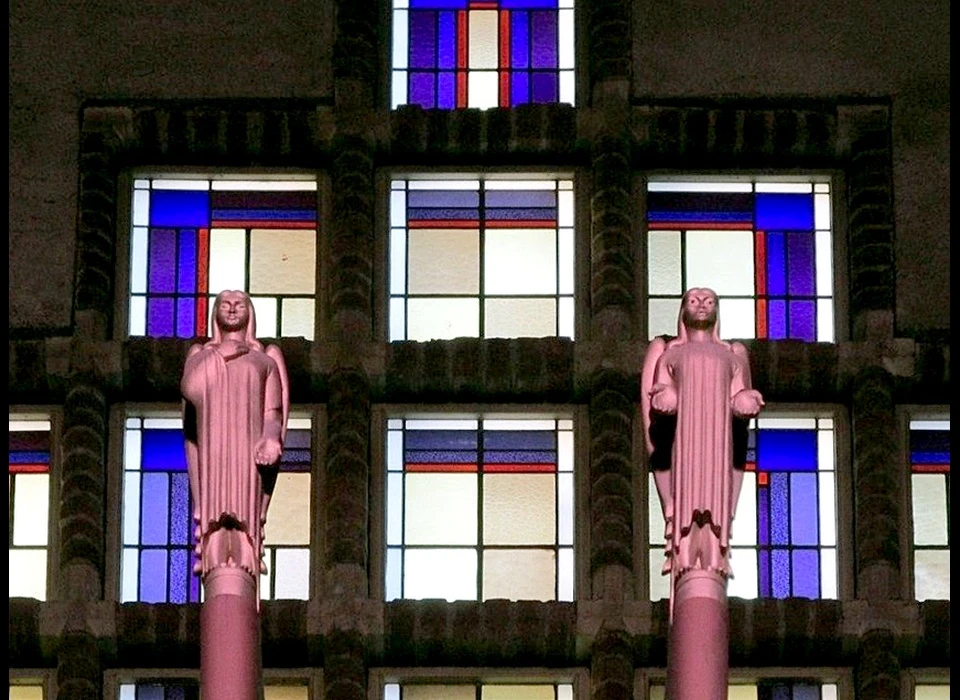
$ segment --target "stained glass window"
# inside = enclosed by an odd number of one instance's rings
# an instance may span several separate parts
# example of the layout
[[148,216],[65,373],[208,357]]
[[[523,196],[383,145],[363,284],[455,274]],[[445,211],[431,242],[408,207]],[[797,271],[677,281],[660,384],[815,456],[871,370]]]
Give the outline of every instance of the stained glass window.
[[211,301],[223,289],[240,289],[252,295],[259,337],[300,336],[313,340],[316,273],[317,208],[317,179],[284,180],[144,178],[134,180],[132,210],[129,328],[130,336],[183,337],[208,336]]
[[[762,418],[751,421],[744,481],[731,534],[731,565],[735,576],[728,581],[728,594],[733,597],[836,599],[838,586],[834,427],[832,418]],[[651,474],[649,481],[650,588],[652,600],[669,597],[669,578],[660,574],[664,555],[662,513]]]
[[[199,683],[192,679],[165,679],[154,681],[144,681],[136,683],[124,683],[119,686],[118,700],[199,700]],[[307,686],[303,685],[275,685],[265,684],[263,688],[263,700],[308,700],[309,694]]]
[[574,588],[573,541],[573,420],[514,417],[507,419],[389,419],[387,437],[386,600],[399,598],[463,600],[492,599],[572,600]]
[[[837,685],[833,683],[823,683],[817,680],[777,679],[763,679],[754,684],[732,684],[728,686],[728,700],[837,700]],[[650,687],[650,700],[665,700],[665,684],[655,684]]]
[[914,696],[915,700],[950,700],[950,686],[947,684],[934,685],[922,684],[915,685]]
[[834,341],[833,261],[832,224],[829,183],[820,181],[790,182],[755,179],[716,178],[697,180],[650,179],[647,192],[649,337],[676,333],[679,304],[683,291],[691,287],[711,287],[721,298],[721,333],[724,338],[789,338],[823,342]]
[[950,446],[949,421],[935,421],[915,420],[910,422],[910,449],[914,558],[914,579],[915,595],[918,600],[935,599],[950,600]]
[[384,689],[383,700],[573,700],[573,684],[549,684],[545,683],[517,684],[489,684],[483,683],[469,684],[465,683],[429,684],[407,683],[403,684],[385,684]]
[[[186,603],[200,601],[200,578],[193,573],[194,528],[181,418],[167,417],[129,417],[126,422],[124,453],[121,588],[121,601]],[[280,466],[280,472],[270,507],[265,533],[265,561],[269,572],[261,575],[260,592],[261,599],[284,598],[308,599],[309,593],[311,419],[291,416]]]
[[392,181],[391,199],[389,340],[428,340],[468,336],[479,337],[574,336],[574,225],[572,180],[422,179]]
[[46,600],[47,568],[47,555],[49,522],[51,442],[50,437],[51,424],[49,418],[30,418],[11,417],[9,421],[8,452],[9,462],[8,485],[9,507],[9,597],[31,597],[40,600]]
[[408,103],[440,109],[510,107],[525,103],[575,103],[573,0],[393,0],[393,71],[392,108]]

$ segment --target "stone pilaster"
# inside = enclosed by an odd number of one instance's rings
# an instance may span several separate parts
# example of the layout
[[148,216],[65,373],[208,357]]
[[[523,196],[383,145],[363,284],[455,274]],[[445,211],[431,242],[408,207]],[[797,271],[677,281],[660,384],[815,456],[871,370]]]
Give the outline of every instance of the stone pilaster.
[[373,108],[380,92],[379,88],[381,74],[378,47],[378,19],[380,12],[380,2],[357,2],[353,0],[336,0],[336,36],[333,53],[333,66],[336,103],[342,107],[358,107]]
[[58,654],[57,677],[57,700],[102,700],[103,696],[102,680],[103,676],[102,662],[96,640],[92,635],[86,632],[75,631],[66,633],[60,640]]
[[627,700],[633,697],[633,681],[634,671],[632,643],[630,635],[623,631],[604,630],[599,633],[593,645],[590,674],[590,700]]
[[872,630],[863,636],[860,643],[860,651],[855,672],[856,696],[858,700],[901,700],[900,680],[901,663],[895,649],[895,638],[892,632],[887,630]]
[[357,631],[332,630],[325,638],[324,653],[324,700],[365,700],[367,696],[367,672],[365,654],[365,645],[362,635]]
[[588,71],[591,99],[595,105],[601,99],[601,93],[608,93],[614,85],[619,97],[626,98],[631,74],[632,47],[631,6],[630,0],[596,0],[585,4],[587,28],[586,33],[589,51]]

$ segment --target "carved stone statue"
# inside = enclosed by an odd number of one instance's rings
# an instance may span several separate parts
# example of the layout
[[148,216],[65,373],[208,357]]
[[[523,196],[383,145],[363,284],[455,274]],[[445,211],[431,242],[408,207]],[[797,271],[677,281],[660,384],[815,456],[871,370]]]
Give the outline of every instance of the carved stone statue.
[[272,491],[276,482],[289,410],[288,374],[282,353],[275,345],[263,346],[256,337],[254,308],[248,295],[242,291],[222,291],[214,301],[212,340],[189,349],[180,386],[184,401],[184,429],[190,486],[194,507],[198,559],[194,571],[205,576],[219,567],[238,567],[257,580],[265,567],[263,563],[263,528]]
[[752,388],[747,349],[740,343],[720,340],[718,298],[711,289],[691,288],[683,297],[678,322],[678,335],[674,340],[654,339],[647,350],[643,366],[641,400],[646,444],[665,521],[666,559],[662,573],[671,573],[671,602],[679,578],[692,569],[712,572],[724,580],[732,576],[729,560],[730,532],[742,483],[746,440],[746,419],[757,416],[765,402],[759,392]]

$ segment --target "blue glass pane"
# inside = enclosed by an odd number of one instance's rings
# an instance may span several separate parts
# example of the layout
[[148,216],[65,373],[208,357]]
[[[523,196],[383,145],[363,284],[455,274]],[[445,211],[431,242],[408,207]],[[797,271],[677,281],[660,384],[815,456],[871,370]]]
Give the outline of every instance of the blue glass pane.
[[814,219],[813,196],[808,194],[770,193],[756,193],[755,198],[756,215],[755,224],[757,230],[812,230]]
[[758,544],[762,545],[766,545],[770,544],[770,506],[769,501],[770,491],[769,487],[762,486],[758,486],[757,491],[758,506],[757,511]]
[[312,431],[308,429],[293,429],[288,431],[284,443],[284,450],[301,449],[309,449],[311,445],[311,437]]
[[789,294],[801,296],[807,295],[811,296],[815,294],[815,269],[814,236],[813,232],[787,233],[788,259],[788,270]]
[[436,12],[410,12],[409,35],[409,68],[432,68],[436,66]]
[[770,511],[771,537],[773,545],[789,545],[789,520],[788,475],[783,473],[772,473],[770,477]]
[[768,303],[768,337],[772,339],[783,339],[787,337],[787,308],[785,300],[770,300]]
[[455,102],[456,98],[456,86],[454,73],[450,72],[443,72],[438,75],[437,94],[437,101],[436,106],[441,109],[452,109],[456,106]]
[[950,464],[950,431],[934,430],[912,430],[910,436],[911,462],[918,464]]
[[408,464],[437,464],[450,463],[473,464],[477,463],[478,456],[476,451],[432,450],[405,450],[405,462]]
[[[192,515],[190,511],[189,484],[188,474],[182,472],[171,475],[171,486],[170,543],[175,544],[186,545],[190,543],[190,538],[192,527]],[[155,476],[151,474],[147,477]]]
[[512,463],[537,464],[554,463],[556,460],[556,451],[508,450],[488,450],[483,453],[484,463]]
[[557,202],[556,192],[550,191],[526,191],[522,190],[510,191],[487,190],[485,196],[485,203],[488,208],[495,207],[542,208],[556,208]]
[[167,551],[151,549],[141,551],[140,558],[140,594],[138,600],[142,602],[152,603],[167,602]]
[[791,544],[796,545],[819,545],[818,526],[819,521],[818,510],[817,475],[812,473],[794,473],[789,475],[790,479],[790,502]]
[[163,686],[155,684],[137,684],[136,694],[137,700],[165,700]]
[[459,208],[478,208],[480,202],[479,193],[475,190],[457,190],[453,191],[433,190],[410,190],[407,195],[407,204],[409,208],[438,208],[442,209]]
[[556,9],[558,6],[558,0],[500,0],[500,7],[504,9],[525,9],[548,8]]
[[[50,458],[49,452],[29,451],[22,451],[18,452],[8,452],[9,464],[49,464]],[[15,433],[10,434],[14,435]]]
[[771,552],[772,568],[772,596],[776,598],[783,598],[790,597],[791,593],[790,578],[790,551],[783,549],[776,549]]
[[285,447],[282,456],[279,466],[281,471],[309,471],[312,460],[310,449],[290,449]]
[[409,7],[412,9],[467,9],[468,0],[410,0]]
[[141,468],[145,471],[159,470],[170,471],[186,471],[187,468],[183,434],[181,430],[167,429],[144,429],[142,433],[142,459]]
[[515,12],[511,14],[511,56],[512,68],[517,69],[521,69],[529,67],[529,15],[525,12]]
[[555,449],[556,441],[556,434],[552,431],[484,431],[483,436],[483,444],[485,449],[517,449],[548,450]]
[[772,296],[781,296],[786,294],[787,287],[785,235],[779,232],[767,232],[766,237],[767,275],[767,293]]
[[[439,12],[438,62],[438,68],[451,69],[456,68],[456,21],[454,12]],[[453,78],[452,74],[448,76],[451,83]]]
[[[191,573],[189,581],[189,602],[200,602],[200,579],[199,575]],[[194,560],[194,556],[192,552],[188,558],[188,561],[192,563]]]
[[529,91],[529,73],[522,72],[514,72],[511,76],[511,106],[515,106],[521,104],[525,104],[530,102]]
[[434,78],[432,73],[411,72],[409,75],[409,102],[427,108],[434,108]]
[[786,429],[760,429],[758,437],[758,470],[767,471],[817,471],[817,438],[815,430]]
[[758,557],[759,577],[759,595],[762,597],[772,597],[772,585],[770,567],[770,554],[769,550],[761,550]]
[[153,337],[172,337],[174,334],[174,300],[171,298],[152,298],[148,300],[147,317],[147,334]]
[[165,473],[145,473],[142,478],[141,485],[141,544],[148,545],[166,545],[169,541],[168,523],[170,515],[169,496],[169,476]]
[[798,683],[794,685],[793,692],[793,700],[821,700],[821,690],[819,684],[805,683]]
[[189,294],[196,292],[197,266],[197,244],[196,231],[191,229],[184,229],[179,232],[179,242],[178,257],[179,263],[177,285],[177,292]]
[[793,596],[814,599],[819,597],[820,572],[819,567],[819,551],[812,549],[799,549],[792,552],[793,562]]
[[196,306],[194,298],[179,298],[176,300],[177,310],[176,320],[177,330],[176,337],[185,338],[191,338],[196,335],[195,312]]
[[210,224],[209,211],[209,191],[152,190],[151,194],[150,209],[150,226],[159,226],[208,228]]
[[188,564],[189,554],[187,549],[175,549],[170,551],[170,591],[169,602],[174,603],[184,603],[188,602],[187,598],[188,574]]
[[176,231],[168,229],[154,229],[150,231],[149,248],[149,283],[148,288],[150,293],[172,293],[175,289],[176,265]]
[[476,431],[462,430],[409,430],[404,433],[404,445],[408,450],[417,449],[455,449],[476,450],[478,446],[478,437]]
[[789,300],[789,338],[798,339],[812,342],[816,340],[815,320],[816,310],[815,302],[812,300]]

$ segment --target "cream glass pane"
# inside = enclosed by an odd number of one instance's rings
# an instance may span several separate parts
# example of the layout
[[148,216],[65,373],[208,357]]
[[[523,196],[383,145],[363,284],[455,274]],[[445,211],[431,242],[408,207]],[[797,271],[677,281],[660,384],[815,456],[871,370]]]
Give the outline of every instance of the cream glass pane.
[[553,336],[557,333],[556,318],[556,303],[555,299],[531,298],[510,299],[497,298],[484,300],[484,337],[489,338],[544,337]]
[[277,319],[278,299],[274,297],[250,297],[254,307],[256,316],[256,328],[258,337],[276,337],[277,333]]
[[389,306],[390,310],[389,315],[389,341],[406,340],[405,321],[405,308],[406,300],[403,298],[391,298]]
[[139,550],[132,548],[125,548],[122,555],[121,570],[121,602],[132,602],[137,600],[138,594],[139,562]]
[[761,417],[756,420],[756,427],[760,428],[781,429],[815,429],[817,426],[817,418],[801,418]]
[[649,700],[665,700],[665,685],[651,685],[649,691]]
[[950,550],[915,550],[914,556],[915,595],[917,600],[935,599],[940,600],[950,600]]
[[406,544],[452,545],[477,543],[477,478],[475,474],[419,474],[413,473],[406,476],[404,525]]
[[755,549],[747,548],[732,548],[730,558],[734,576],[728,582],[727,592],[729,597],[738,597],[746,599],[754,599],[758,597],[757,553]]
[[664,563],[664,550],[661,546],[657,548],[651,548],[648,553],[649,561],[649,576],[650,600],[655,601],[669,598],[669,576],[661,575],[661,571]]
[[558,482],[558,507],[557,511],[558,529],[558,544],[565,545],[572,545],[574,534],[574,507],[573,503],[574,497],[573,475],[569,473],[562,473],[557,476]]
[[131,239],[131,270],[130,291],[133,293],[146,293],[147,265],[147,228],[134,226]]
[[405,685],[403,687],[403,700],[475,700],[476,692],[474,685]]
[[[406,231],[402,229],[391,229],[390,238],[390,259],[389,263],[390,289],[390,294],[404,294],[406,290]],[[405,196],[405,192],[392,192],[393,195]]]
[[832,429],[832,419],[821,419],[819,422],[819,429],[817,433],[818,449],[818,471],[833,471],[835,467],[835,450],[834,433]]
[[564,429],[561,424],[561,429],[557,433],[557,446],[558,444],[557,457],[558,463],[557,465],[558,471],[563,472],[573,471],[573,460],[574,440],[572,430]]
[[314,340],[314,326],[315,304],[314,299],[283,299],[282,306],[281,335],[285,337],[302,337],[308,340]]
[[820,545],[825,546],[836,546],[836,507],[835,484],[833,472],[818,474],[819,487],[818,492],[819,505]]
[[479,292],[479,231],[474,229],[423,229],[409,231],[409,270],[408,293],[413,294],[475,294]]
[[244,179],[240,180],[221,179],[211,181],[211,190],[224,191],[317,191],[317,179],[306,180],[302,179],[281,179],[259,180]]
[[683,293],[681,277],[681,256],[680,231],[656,231],[649,231],[647,256],[648,264],[648,294],[666,294],[679,295]]
[[9,554],[9,597],[29,597],[45,601],[47,556],[45,550],[18,550],[10,549]]
[[402,552],[397,548],[388,548],[386,560],[385,587],[385,600],[389,601],[401,598],[402,594]]
[[819,193],[829,193],[830,189],[829,183],[814,183],[814,192]]
[[498,25],[497,27],[498,12],[494,11],[485,11],[470,11],[468,15],[469,30],[468,47],[468,69],[497,68]]
[[486,71],[470,71],[467,76],[468,84],[468,108],[484,109],[498,107],[498,75],[496,71]]
[[489,294],[552,294],[557,292],[556,229],[487,229],[485,236],[484,259],[484,293]]
[[131,297],[130,302],[130,315],[128,327],[128,334],[132,336],[138,336],[145,335],[146,331],[146,301],[145,297]]
[[484,474],[483,481],[483,541],[485,545],[524,544],[554,544],[556,540],[556,506],[555,477],[551,474],[500,474]]
[[132,211],[132,222],[134,226],[140,226],[144,227],[149,226],[149,201],[150,193],[146,190],[137,190],[133,192]]
[[558,564],[558,592],[557,599],[561,601],[570,602],[574,601],[574,584],[575,578],[574,561],[574,557],[572,548],[561,548],[558,552],[559,557]]
[[182,426],[182,419],[178,417],[176,418],[147,418],[143,419],[143,428],[175,429],[180,429]]
[[246,255],[245,247],[246,241],[245,231],[241,229],[210,229],[210,256],[209,291],[215,295],[224,290],[243,290],[245,285]]
[[833,311],[834,307],[832,299],[818,299],[816,304],[817,310],[817,342],[834,342],[834,322]]
[[404,10],[394,10],[392,26],[393,31],[392,52],[392,67],[395,69],[404,69],[408,67],[407,59],[409,47],[408,24],[408,12]]
[[[558,290],[560,294],[573,294],[575,285],[574,278],[575,259],[574,246],[574,231],[569,228],[559,228],[558,233],[559,240],[558,249],[558,259],[559,281]],[[560,196],[568,194],[572,195],[572,192],[561,192]]]
[[409,299],[408,304],[409,317],[407,324],[407,340],[424,341],[435,339],[448,339],[460,337],[477,337],[479,333],[479,300],[475,298],[459,299]]
[[402,545],[403,510],[403,491],[402,484],[403,476],[399,473],[390,473],[387,478],[387,545]]
[[835,548],[824,548],[821,552],[821,599],[838,599],[837,552]]
[[[656,487],[654,476],[651,472],[648,476],[648,530],[649,542],[652,544],[662,544],[664,541],[665,522],[663,516],[662,509]],[[656,571],[659,573],[659,566]]]
[[[752,231],[719,231],[715,230],[703,231],[694,230],[686,232],[686,259],[687,287],[707,287],[714,290],[718,295],[745,295],[752,296],[754,292],[754,256]],[[726,319],[721,310],[721,319],[726,323]]]
[[757,700],[757,688],[753,685],[732,685],[728,687],[728,700]]
[[830,231],[816,231],[815,237],[816,290],[817,296],[832,296],[833,290],[833,263],[832,236]]
[[9,685],[9,700],[43,700],[44,695],[42,686]]
[[950,700],[950,685],[915,685],[915,700]]
[[652,339],[660,335],[676,335],[677,329],[677,322],[680,306],[680,297],[673,299],[650,299],[648,303],[648,338]]
[[418,599],[477,600],[477,555],[474,549],[407,549],[405,554],[404,571],[404,598]]
[[140,474],[136,472],[129,472],[124,474],[123,513],[122,529],[124,545],[139,545],[139,530]]
[[555,700],[554,689],[553,685],[483,685],[481,689],[481,700]]
[[264,541],[266,545],[279,544],[299,544],[310,545],[310,498],[311,486],[309,473],[285,473],[281,472],[278,476],[276,487],[269,507],[267,521],[264,532]]
[[939,474],[912,474],[912,494],[914,533],[914,545],[946,545],[948,531],[946,493],[946,478]]
[[666,180],[664,181],[652,181],[648,183],[648,191],[698,192],[753,192],[753,185],[749,182],[719,182],[712,180],[692,181]]
[[307,686],[298,686],[264,685],[263,692],[263,700],[309,700],[309,695]]
[[771,182],[756,182],[755,189],[756,192],[772,193],[797,193],[808,194],[813,191],[812,183]]
[[294,599],[307,600],[309,596],[310,564],[310,554],[309,549],[277,549],[274,556],[276,569],[275,576],[275,599]]
[[836,684],[821,684],[821,700],[837,700],[837,688]]
[[174,179],[156,179],[153,183],[153,188],[159,190],[185,190],[206,191],[210,190],[210,182],[205,179],[200,180],[180,179]]
[[736,546],[749,546],[756,545],[756,533],[757,529],[756,522],[756,473],[745,471],[741,492],[736,509],[736,514],[732,524],[731,545]]
[[250,252],[249,291],[253,294],[313,294],[315,290],[316,266],[316,230],[253,229],[251,233]]
[[556,558],[553,550],[484,550],[483,571],[483,600],[503,598],[514,600],[534,600],[547,601],[556,599]]
[[402,70],[396,70],[392,72],[391,109],[395,109],[402,104],[406,104],[407,98],[406,71]]
[[751,339],[755,337],[755,302],[750,299],[722,299],[720,305],[720,332],[722,337],[728,339]]
[[46,545],[48,532],[49,496],[49,474],[37,474],[23,473],[15,476],[15,496],[13,520],[13,544],[17,546]]

